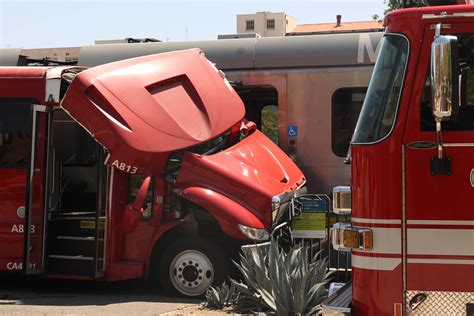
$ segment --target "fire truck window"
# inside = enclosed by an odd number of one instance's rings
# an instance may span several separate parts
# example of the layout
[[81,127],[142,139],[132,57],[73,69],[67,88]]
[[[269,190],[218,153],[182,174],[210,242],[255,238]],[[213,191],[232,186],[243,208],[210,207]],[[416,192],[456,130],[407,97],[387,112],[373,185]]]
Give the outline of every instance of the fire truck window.
[[[457,119],[452,121],[442,122],[442,130],[447,132],[452,131],[474,131],[474,70],[468,68],[466,88],[461,98],[465,100],[464,104],[460,107]],[[421,102],[420,113],[421,122],[420,123],[420,127],[421,131],[434,132],[435,130],[435,121],[432,115],[431,100],[430,102],[431,86],[429,77],[429,73],[425,82],[425,86]]]
[[262,108],[261,115],[261,131],[276,144],[278,145],[279,141],[278,136],[278,107],[274,105],[268,105]]
[[362,88],[342,88],[335,91],[332,98],[332,149],[335,155],[341,157],[345,157],[348,151],[350,142],[360,113],[367,89],[364,87]]
[[[148,221],[152,219],[153,215],[153,202],[154,182],[154,178],[152,177],[150,186],[148,190],[147,194],[143,208],[144,209],[142,217],[142,221]],[[129,182],[129,189],[128,202],[131,203],[133,202],[146,176],[142,175],[134,174],[130,175]]]
[[33,100],[19,99],[0,99],[0,167],[26,167],[28,160],[30,141],[31,137],[30,126],[30,120],[31,106],[34,102]]

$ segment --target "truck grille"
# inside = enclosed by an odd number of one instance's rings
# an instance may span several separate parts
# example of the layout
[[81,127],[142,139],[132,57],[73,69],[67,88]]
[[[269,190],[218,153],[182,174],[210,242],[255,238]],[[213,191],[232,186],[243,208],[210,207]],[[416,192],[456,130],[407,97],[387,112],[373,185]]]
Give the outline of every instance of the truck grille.
[[[287,211],[290,205],[296,197],[300,196],[306,193],[307,191],[306,187],[303,187],[295,191],[288,192],[284,192],[280,194],[273,197],[272,200],[272,226],[274,227],[279,224],[280,221]],[[290,214],[288,219],[291,219],[291,214]]]

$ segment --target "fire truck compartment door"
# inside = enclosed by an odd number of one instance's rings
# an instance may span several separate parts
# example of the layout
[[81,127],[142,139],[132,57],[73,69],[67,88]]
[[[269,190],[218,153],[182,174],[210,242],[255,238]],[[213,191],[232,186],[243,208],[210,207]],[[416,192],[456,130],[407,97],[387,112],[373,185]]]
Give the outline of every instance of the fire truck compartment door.
[[198,49],[186,50],[134,58],[90,68],[76,76],[61,103],[62,107],[108,150],[110,156],[107,163],[125,171],[133,173],[148,168],[159,172],[163,171],[167,158],[165,154],[201,143],[220,135],[242,120],[245,111],[243,103],[224,77],[223,73],[217,70]]
[[[406,194],[407,256],[407,290],[410,298],[420,291],[428,292],[433,291],[448,291],[452,297],[445,296],[447,300],[456,301],[454,293],[474,292],[474,188],[471,184],[471,174],[474,167],[474,131],[464,131],[463,139],[457,136],[462,134],[458,132],[443,132],[444,146],[443,155],[451,160],[452,170],[449,175],[431,174],[430,169],[430,161],[438,156],[436,148],[430,149],[420,149],[407,145],[405,159],[406,169],[405,174]],[[453,314],[462,314],[464,311],[456,310]],[[424,303],[416,310],[422,310],[422,306],[430,304]],[[436,296],[428,295],[428,301]],[[473,141],[470,143],[464,142],[469,138]]]

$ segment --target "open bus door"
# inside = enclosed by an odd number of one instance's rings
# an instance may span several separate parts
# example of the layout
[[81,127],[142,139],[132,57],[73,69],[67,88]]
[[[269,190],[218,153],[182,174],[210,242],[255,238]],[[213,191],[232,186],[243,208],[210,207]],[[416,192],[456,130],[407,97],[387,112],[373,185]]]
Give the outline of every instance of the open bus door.
[[41,105],[32,105],[31,114],[31,128],[30,132],[31,138],[30,152],[26,188],[26,197],[24,223],[24,242],[23,271],[27,274],[40,274],[44,272],[45,260],[45,236],[46,228],[44,191],[45,193],[46,157],[46,143],[47,129],[49,125],[49,114],[46,107]]

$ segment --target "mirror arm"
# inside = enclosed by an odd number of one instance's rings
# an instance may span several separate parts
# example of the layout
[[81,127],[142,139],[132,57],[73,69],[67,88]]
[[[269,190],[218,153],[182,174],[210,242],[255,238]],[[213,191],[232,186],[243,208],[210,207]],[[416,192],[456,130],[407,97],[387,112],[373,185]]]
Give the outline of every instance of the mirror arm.
[[438,159],[442,159],[443,157],[443,142],[441,128],[441,121],[437,120],[436,121],[436,129],[438,148]]

